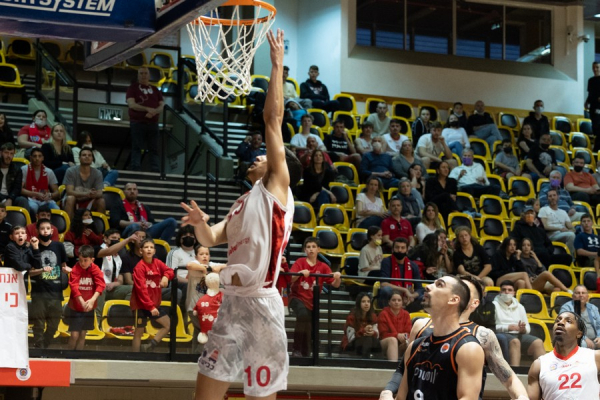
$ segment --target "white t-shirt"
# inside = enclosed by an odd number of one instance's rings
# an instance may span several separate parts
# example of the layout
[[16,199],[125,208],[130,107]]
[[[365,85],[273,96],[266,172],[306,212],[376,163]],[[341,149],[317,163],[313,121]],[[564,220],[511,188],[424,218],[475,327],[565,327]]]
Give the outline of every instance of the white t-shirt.
[[[456,167],[450,172],[449,177],[457,180],[459,187],[472,184],[481,184],[477,180],[477,178],[485,177],[485,185],[489,185],[484,167],[480,164],[475,162],[471,166],[467,166],[463,165]],[[463,170],[467,172],[464,176],[459,179],[460,174]]]
[[310,136],[314,137],[317,141],[318,147],[324,146],[323,142],[320,137],[314,134],[310,133],[306,136],[300,133],[294,135],[291,140],[290,142],[291,146],[302,148],[306,148],[307,142],[307,138]]
[[416,226],[416,235],[419,243],[421,243],[423,240],[428,234],[435,233],[436,229],[431,229],[425,224],[421,222]]
[[8,172],[8,168],[1,168],[0,171],[1,171],[3,175],[0,191],[1,194],[7,196],[8,194],[6,180]]
[[[370,211],[377,212],[381,212],[386,211],[382,201],[380,197],[376,197],[374,203],[367,197],[365,193],[359,193],[356,198],[356,202],[363,202],[363,209]],[[359,217],[356,225],[358,226],[366,217]]]
[[388,133],[382,136],[386,142],[387,146],[387,152],[393,155],[395,155],[399,153],[403,142],[409,140],[407,136],[400,134],[400,136],[398,140],[396,140],[392,138],[390,133]]
[[466,148],[470,148],[470,143],[466,132],[464,128],[460,127],[456,129],[454,128],[443,128],[442,135],[445,139],[447,144],[451,144],[453,142],[460,142]]
[[361,249],[359,258],[358,269],[359,269],[358,274],[361,276],[367,276],[369,272],[367,271],[361,271],[361,269],[366,268],[375,267],[378,269],[380,269],[381,262],[383,258],[383,253],[380,245],[374,248],[368,244]]
[[[195,260],[194,249],[187,251],[180,247],[173,252],[170,264],[168,266],[172,269],[179,267],[184,267],[191,261]],[[186,278],[189,272],[185,269],[179,269],[177,273],[178,278]]]
[[539,218],[546,218],[547,222],[544,224],[546,228],[561,229],[566,228],[568,222],[570,222],[570,218],[564,210],[560,209],[554,210],[549,206],[545,206],[540,209],[539,214]]
[[387,132],[389,132],[389,127],[391,119],[390,117],[386,116],[383,121],[379,119],[377,113],[372,113],[374,114],[370,114],[367,118],[366,121],[370,122],[374,125],[373,130],[373,134],[383,135]]
[[444,151],[444,147],[440,141],[436,143],[432,142],[431,134],[423,134],[419,139],[416,148],[416,154],[421,157],[425,156],[420,153],[419,149],[424,148],[426,152],[433,155],[437,157]]

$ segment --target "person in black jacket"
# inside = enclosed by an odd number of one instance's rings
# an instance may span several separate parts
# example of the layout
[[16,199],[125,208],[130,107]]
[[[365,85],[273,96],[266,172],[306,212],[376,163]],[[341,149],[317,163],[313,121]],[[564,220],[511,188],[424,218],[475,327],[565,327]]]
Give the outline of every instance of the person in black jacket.
[[481,139],[485,140],[488,144],[491,151],[495,141],[501,141],[502,137],[493,119],[489,113],[485,112],[485,106],[482,100],[478,100],[475,104],[475,109],[473,114],[467,119],[467,133],[470,135],[474,135]]
[[312,102],[312,107],[315,108],[322,109],[332,114],[336,111],[340,110],[341,106],[337,100],[330,100],[330,96],[327,88],[321,81],[317,80],[319,73],[319,68],[315,65],[311,65],[308,72],[309,78],[300,85],[300,99],[310,99]]
[[21,168],[12,162],[15,154],[15,148],[14,144],[10,142],[5,142],[0,148],[0,202],[4,202],[6,206],[13,206],[22,207],[28,210],[28,200],[24,197],[20,196],[22,187],[22,180],[23,178]]
[[[587,87],[588,95],[585,101],[584,108],[588,109],[590,118],[592,122],[592,128],[593,134],[596,138],[600,137],[600,62],[593,62],[592,66],[594,74],[594,76],[589,79]],[[594,152],[600,151],[600,140],[596,140],[594,146]]]
[[572,262],[572,257],[568,254],[553,254],[554,250],[552,244],[543,227],[538,226],[534,224],[535,216],[535,212],[531,206],[526,206],[521,215],[521,219],[517,221],[510,235],[520,243],[525,238],[531,239],[535,253],[539,259],[546,268],[553,264],[557,264],[570,266]]
[[0,146],[5,143],[8,142],[15,144],[15,139],[14,134],[9,124],[8,118],[5,113],[0,112]]
[[[5,248],[4,259],[4,267],[12,268],[18,271],[23,271],[38,270],[42,269],[41,256],[39,248],[39,241],[35,236],[30,240],[31,246],[28,246],[26,242],[27,236],[25,227],[17,225],[12,228],[10,236],[11,240]],[[50,271],[49,267],[48,270],[46,272]]]
[[489,275],[492,278],[498,287],[502,281],[508,280],[512,281],[518,289],[532,289],[529,277],[523,266],[520,257],[521,251],[517,249],[517,243],[515,239],[510,237],[506,237],[492,257],[491,262],[492,266],[492,270]]
[[539,138],[542,134],[546,133],[550,133],[550,129],[549,122],[548,118],[542,114],[544,110],[544,104],[542,100],[536,100],[534,103],[534,112],[530,112],[528,116],[523,120],[523,125],[528,124],[533,128],[535,138]]

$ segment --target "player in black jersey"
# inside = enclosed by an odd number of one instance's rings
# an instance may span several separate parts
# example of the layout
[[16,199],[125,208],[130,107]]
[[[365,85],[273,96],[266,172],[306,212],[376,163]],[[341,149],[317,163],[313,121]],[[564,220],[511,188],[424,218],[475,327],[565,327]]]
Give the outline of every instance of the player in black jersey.
[[481,387],[481,375],[484,364],[484,353],[476,338],[467,329],[460,326],[459,320],[462,313],[470,303],[470,290],[462,280],[452,276],[446,276],[427,286],[423,299],[423,308],[430,313],[433,324],[433,332],[427,336],[422,336],[409,345],[404,357],[406,372],[403,376],[397,399],[402,400],[410,399],[447,400],[462,399],[477,400]]
[[[482,326],[477,325],[469,320],[470,316],[477,308],[480,304],[483,297],[483,288],[479,280],[472,276],[459,276],[470,288],[471,300],[469,305],[462,314],[460,318],[460,325],[470,330],[473,335],[479,340],[480,344],[484,351],[486,364],[492,372],[505,387],[512,398],[522,400],[528,399],[525,387],[510,367],[503,357],[498,341],[494,332]],[[397,392],[404,370],[404,366],[401,362],[392,378],[380,395],[380,400],[393,400]],[[433,330],[431,326],[431,320],[427,318],[423,318],[416,321],[413,325],[409,339],[409,343],[424,335],[430,334]],[[485,381],[485,369],[483,373],[482,394]]]

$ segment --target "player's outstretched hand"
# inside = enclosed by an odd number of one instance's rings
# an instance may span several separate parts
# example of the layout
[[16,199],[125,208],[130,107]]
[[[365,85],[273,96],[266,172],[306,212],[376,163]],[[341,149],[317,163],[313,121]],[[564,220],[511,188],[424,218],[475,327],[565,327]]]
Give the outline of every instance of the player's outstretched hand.
[[196,202],[193,199],[188,206],[186,203],[180,203],[182,207],[189,215],[182,217],[182,226],[191,225],[196,226],[209,222],[210,217],[199,208]]
[[270,47],[270,56],[272,64],[277,64],[282,65],[283,61],[284,49],[284,31],[280,29],[277,29],[276,37],[273,32],[269,30],[267,33],[267,37]]

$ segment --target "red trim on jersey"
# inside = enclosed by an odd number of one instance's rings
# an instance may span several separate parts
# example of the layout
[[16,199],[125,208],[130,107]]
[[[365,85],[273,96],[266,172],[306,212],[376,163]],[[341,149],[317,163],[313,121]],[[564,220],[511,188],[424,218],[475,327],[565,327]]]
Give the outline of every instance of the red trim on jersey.
[[272,245],[268,270],[265,279],[265,283],[272,282],[273,288],[276,283],[274,280],[279,259],[287,243],[284,239],[285,235],[285,213],[277,203],[273,202],[273,213],[272,218],[271,241]]
[[563,356],[556,352],[556,349],[553,349],[554,355],[558,358],[564,361],[565,360],[567,360],[576,354],[579,348],[579,346],[575,346],[575,347],[567,356]]

